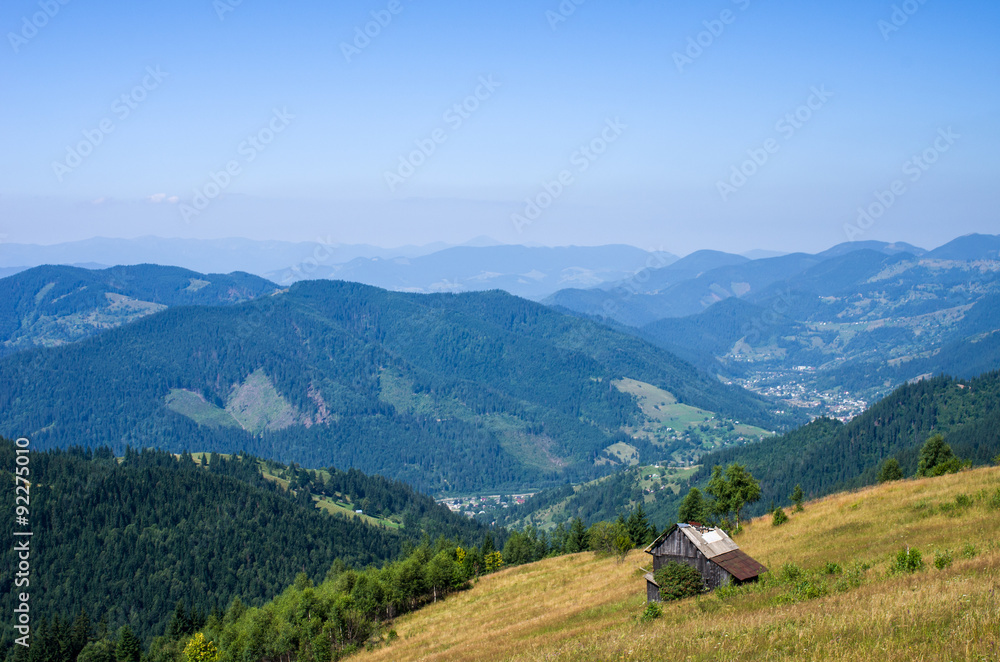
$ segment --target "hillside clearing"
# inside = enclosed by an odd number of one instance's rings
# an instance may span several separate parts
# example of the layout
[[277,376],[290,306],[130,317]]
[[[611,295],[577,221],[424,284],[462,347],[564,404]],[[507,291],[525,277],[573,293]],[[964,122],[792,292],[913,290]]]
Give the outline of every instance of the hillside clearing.
[[611,383],[623,393],[633,396],[644,417],[644,424],[626,429],[634,438],[643,438],[663,446],[674,444],[676,448],[670,453],[672,461],[694,463],[705,451],[764,438],[774,433],[764,429],[727,419],[711,411],[678,402],[673,394],[651,384],[629,378],[622,378]]
[[[663,617],[645,624],[638,620],[645,604],[644,585],[636,565],[647,565],[649,556],[634,550],[623,565],[586,553],[550,559],[483,577],[474,588],[402,618],[393,625],[400,639],[378,649],[358,655],[357,660],[880,660],[1000,660],[1000,468],[993,467],[932,479],[898,482],[810,502],[803,513],[790,513],[791,521],[776,529],[764,518],[755,519],[736,540],[745,551],[770,567],[774,577],[782,574],[782,565],[792,562],[806,573],[798,584],[768,585],[665,604]],[[925,568],[913,574],[890,573],[890,565],[898,552],[907,547],[922,551]],[[791,598],[808,583],[824,585],[825,596]],[[948,550],[953,561],[949,567],[936,570],[933,559]],[[819,579],[826,563],[838,563],[842,573]]]

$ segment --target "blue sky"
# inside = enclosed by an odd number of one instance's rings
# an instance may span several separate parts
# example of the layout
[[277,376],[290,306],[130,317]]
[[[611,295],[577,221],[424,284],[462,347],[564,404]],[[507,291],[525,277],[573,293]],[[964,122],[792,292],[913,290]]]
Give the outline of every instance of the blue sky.
[[11,0],[0,11],[0,116],[6,129],[0,162],[0,240],[25,243],[52,243],[98,236],[244,237],[392,245],[466,241],[482,235],[504,242],[554,245],[624,243],[683,254],[699,248],[816,251],[848,239],[900,240],[931,247],[968,232],[998,232],[1000,125],[1000,5],[968,1],[796,3],[754,0],[566,2],[384,0],[359,2],[270,3],[257,0],[192,0],[86,3],[79,0]]

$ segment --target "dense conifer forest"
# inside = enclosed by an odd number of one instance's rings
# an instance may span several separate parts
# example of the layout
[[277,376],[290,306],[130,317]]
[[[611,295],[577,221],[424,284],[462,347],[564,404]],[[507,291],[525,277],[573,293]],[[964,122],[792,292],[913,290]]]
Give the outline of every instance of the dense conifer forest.
[[[127,625],[142,642],[159,633],[178,603],[202,618],[229,605],[237,596],[248,606],[263,604],[292,583],[298,573],[321,582],[334,562],[358,568],[393,560],[428,536],[445,536],[467,545],[478,544],[489,529],[453,513],[405,485],[353,471],[320,472],[280,467],[291,478],[290,491],[261,476],[261,461],[248,456],[214,457],[201,467],[188,455],[174,456],[158,450],[128,451],[118,459],[107,449],[74,449],[30,453],[32,558],[36,566],[30,578],[31,607],[37,629],[68,627],[83,612],[95,627],[102,622],[111,633]],[[404,525],[400,528],[365,523],[359,518],[332,515],[316,508],[313,495],[338,494],[377,513],[392,513]],[[14,443],[3,440],[0,444],[0,474],[13,485]],[[12,614],[14,599],[13,577],[8,573],[0,581],[4,611]],[[17,567],[16,552],[10,547],[3,552],[4,567]],[[3,648],[9,651],[13,633],[4,633]]]

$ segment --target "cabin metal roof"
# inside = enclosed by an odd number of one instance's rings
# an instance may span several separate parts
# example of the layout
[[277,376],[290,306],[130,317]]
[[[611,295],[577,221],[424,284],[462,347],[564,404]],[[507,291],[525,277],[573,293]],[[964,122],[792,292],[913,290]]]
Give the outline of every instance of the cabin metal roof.
[[720,555],[739,550],[739,548],[731,538],[720,528],[703,528],[687,526],[680,529],[683,534],[709,559],[713,560]]
[[740,549],[735,542],[721,529],[717,527],[702,527],[681,523],[677,523],[662,534],[643,551],[650,553],[675,531],[679,529],[698,549],[706,558],[713,559],[717,556]]
[[660,546],[666,538],[678,530],[696,546],[705,557],[721,567],[738,580],[743,581],[758,576],[763,572],[767,572],[767,568],[739,549],[738,545],[719,527],[705,527],[681,523],[677,523],[665,531],[643,551],[652,555],[654,550]]
[[764,572],[767,572],[767,568],[740,550],[736,550],[722,554],[711,559],[715,563],[723,568],[737,579],[743,581],[758,576]]

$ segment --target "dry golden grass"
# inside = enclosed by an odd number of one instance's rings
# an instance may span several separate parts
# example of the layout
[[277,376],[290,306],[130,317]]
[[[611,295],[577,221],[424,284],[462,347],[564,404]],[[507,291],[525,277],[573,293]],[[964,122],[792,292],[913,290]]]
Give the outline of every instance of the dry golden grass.
[[[779,604],[784,587],[776,586],[742,592],[730,597],[707,596],[665,605],[663,617],[645,624],[638,619],[645,605],[645,584],[636,568],[650,558],[636,550],[623,565],[585,553],[546,560],[484,577],[475,587],[396,621],[399,639],[379,649],[357,655],[356,660],[858,660],[882,662],[967,660],[1000,661],[1000,510],[989,503],[1000,486],[1000,469],[989,468],[938,478],[896,483],[808,503],[804,513],[790,513],[790,522],[774,529],[767,518],[755,520],[737,540],[744,550],[776,571],[790,561],[810,571],[828,563],[871,563],[862,586],[791,604]],[[922,551],[927,567],[914,575],[889,574],[892,557],[905,545]],[[934,551],[950,549],[955,559],[952,566],[943,570],[933,568]],[[958,494],[973,496],[972,506],[942,511],[941,504],[954,504]],[[961,554],[967,542],[978,548],[974,557],[966,558]]]

